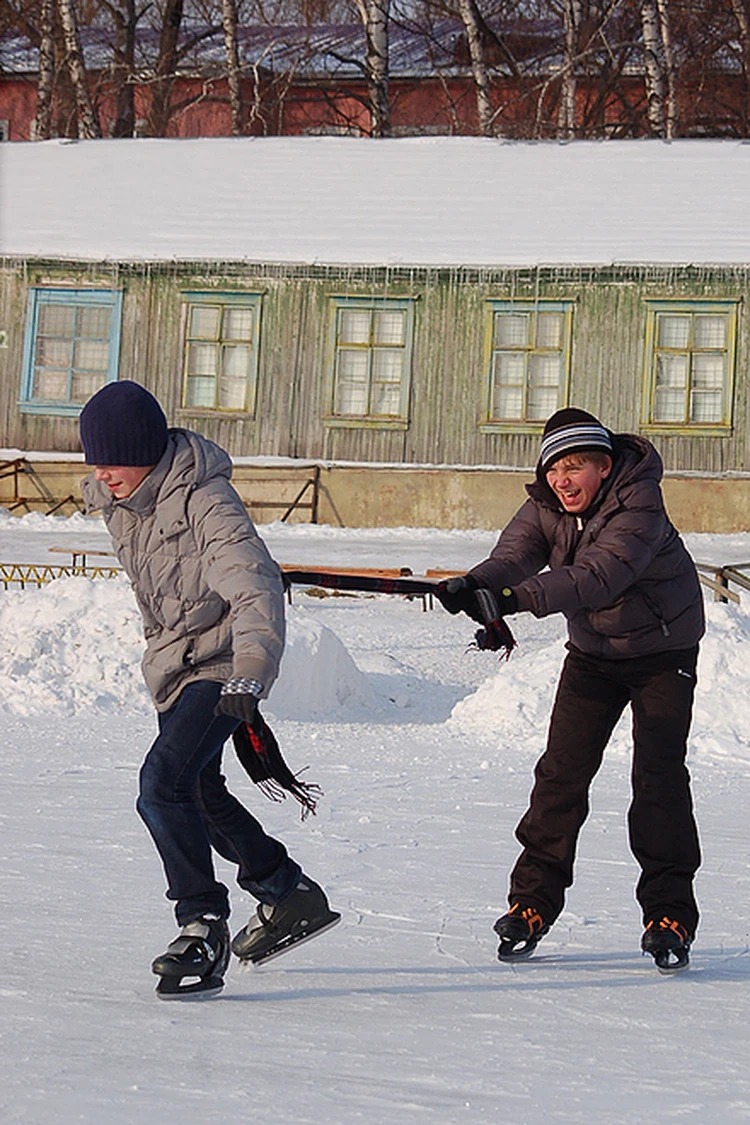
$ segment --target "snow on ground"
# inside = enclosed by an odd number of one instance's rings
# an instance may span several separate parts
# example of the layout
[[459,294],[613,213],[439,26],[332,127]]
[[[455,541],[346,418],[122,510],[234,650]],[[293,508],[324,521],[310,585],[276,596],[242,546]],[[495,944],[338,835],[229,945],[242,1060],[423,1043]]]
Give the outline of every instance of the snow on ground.
[[[290,762],[326,790],[317,816],[301,823],[295,803],[269,804],[226,754],[230,784],[325,888],[344,917],[338,929],[258,971],[230,970],[222,996],[202,1003],[160,1003],[148,965],[174,931],[154,850],[133,809],[139,764],[156,728],[137,668],[142,647],[137,613],[125,579],[63,578],[47,586],[0,589],[0,713],[3,717],[0,893],[4,962],[0,986],[0,1120],[9,1125],[166,1125],[174,1121],[216,1125],[251,1119],[314,1125],[498,1122],[617,1125],[645,1120],[736,1123],[750,1120],[750,865],[746,824],[750,793],[750,600],[739,607],[709,602],[690,759],[705,860],[697,884],[704,916],[689,973],[665,979],[638,952],[640,921],[632,893],[637,873],[625,839],[629,760],[628,722],[621,722],[594,787],[591,816],[582,834],[577,878],[564,913],[531,962],[511,967],[497,963],[491,924],[503,908],[509,869],[518,850],[512,832],[526,802],[564,649],[561,622],[521,616],[513,622],[520,645],[507,664],[488,653],[467,652],[472,623],[397,597],[314,597],[296,590],[289,612],[289,645],[277,686],[265,709]],[[281,562],[463,568],[484,557],[493,535],[420,529],[361,531],[270,525],[262,533]],[[101,523],[82,517],[10,517],[0,510],[0,562],[65,563],[49,546],[107,549]],[[750,535],[687,537],[697,558],[715,563],[750,559]],[[245,921],[251,902],[234,889],[235,924]],[[219,860],[221,876],[234,888],[229,864]]]

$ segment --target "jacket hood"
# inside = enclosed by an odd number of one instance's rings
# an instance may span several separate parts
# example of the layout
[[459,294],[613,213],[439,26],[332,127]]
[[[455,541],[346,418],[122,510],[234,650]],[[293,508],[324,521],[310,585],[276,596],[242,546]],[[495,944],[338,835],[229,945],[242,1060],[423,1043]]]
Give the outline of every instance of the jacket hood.
[[140,515],[148,514],[153,508],[158,498],[160,502],[167,501],[174,493],[189,494],[197,487],[214,478],[220,477],[231,478],[232,464],[228,454],[217,444],[195,432],[172,427],[168,434],[167,448],[159,462],[134,492],[122,501],[113,498],[108,488],[91,473],[82,482],[81,489],[87,512],[105,511],[119,504]]
[[[659,453],[650,441],[637,435],[626,434],[612,434],[613,446],[613,470],[604,481],[593,503],[586,512],[581,514],[586,517],[599,508],[607,496],[621,487],[639,480],[651,479],[659,483],[663,475],[663,464]],[[556,511],[564,511],[556,495],[547,482],[538,462],[535,482],[526,486],[527,493],[532,500]]]

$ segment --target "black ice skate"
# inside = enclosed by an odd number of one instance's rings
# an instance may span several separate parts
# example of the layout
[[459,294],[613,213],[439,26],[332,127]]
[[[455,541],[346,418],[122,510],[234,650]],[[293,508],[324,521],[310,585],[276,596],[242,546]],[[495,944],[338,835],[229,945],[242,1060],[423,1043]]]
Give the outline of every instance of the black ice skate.
[[685,970],[689,967],[689,951],[693,936],[678,922],[669,918],[666,915],[648,922],[641,941],[642,952],[653,957],[659,972],[669,975]]
[[217,994],[224,987],[224,978],[229,958],[229,933],[226,920],[210,915],[206,915],[183,926],[177,938],[170,943],[165,953],[155,959],[152,964],[152,971],[160,977],[156,990],[158,996],[163,999],[177,999],[193,996],[208,996]]
[[263,963],[286,952],[293,947],[330,929],[340,921],[341,915],[331,910],[323,890],[308,877],[303,876],[292,894],[276,905],[260,904],[256,913],[244,928],[237,933],[232,942],[232,950],[242,962],[256,964]]
[[511,906],[510,910],[496,921],[493,928],[500,939],[497,957],[501,961],[515,961],[527,959],[532,955],[540,939],[550,930],[535,907],[524,907],[518,901]]

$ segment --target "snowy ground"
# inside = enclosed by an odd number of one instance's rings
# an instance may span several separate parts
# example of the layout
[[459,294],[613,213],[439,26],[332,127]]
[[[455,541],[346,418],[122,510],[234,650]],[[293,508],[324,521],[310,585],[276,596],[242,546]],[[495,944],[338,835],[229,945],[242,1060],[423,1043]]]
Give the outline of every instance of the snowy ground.
[[[531,962],[510,968],[497,962],[491,924],[504,907],[508,871],[517,853],[512,831],[525,806],[563,652],[561,622],[516,618],[519,647],[506,665],[490,654],[465,652],[472,625],[416,603],[388,597],[294,597],[282,675],[266,709],[289,760],[326,790],[318,815],[301,824],[295,803],[269,804],[226,755],[232,785],[328,891],[344,922],[330,934],[257,972],[231,968],[222,997],[207,1002],[164,1004],[155,999],[149,961],[174,934],[156,855],[133,809],[139,763],[154,733],[154,719],[137,668],[141,645],[137,615],[126,582],[72,578],[45,587],[0,589],[0,708],[4,722],[4,789],[0,812],[0,916],[3,921],[0,1041],[0,1120],[9,1125],[230,1124],[246,1120],[317,1125],[503,1122],[616,1125],[644,1120],[730,1123],[750,1120],[750,862],[746,814],[750,803],[750,608],[708,604],[709,630],[702,652],[690,765],[705,856],[697,887],[704,915],[689,973],[665,979],[638,952],[640,921],[632,892],[637,873],[624,836],[629,764],[627,722],[619,727],[594,788],[592,813],[582,835],[577,879],[564,913]],[[281,562],[465,567],[484,557],[494,538],[485,533],[400,530],[367,532],[273,525],[263,530]],[[0,562],[61,563],[49,546],[105,548],[103,527],[85,518],[9,517],[0,509]],[[689,536],[696,558],[716,562],[750,560],[750,536]],[[237,890],[234,923],[244,922],[251,903]]]

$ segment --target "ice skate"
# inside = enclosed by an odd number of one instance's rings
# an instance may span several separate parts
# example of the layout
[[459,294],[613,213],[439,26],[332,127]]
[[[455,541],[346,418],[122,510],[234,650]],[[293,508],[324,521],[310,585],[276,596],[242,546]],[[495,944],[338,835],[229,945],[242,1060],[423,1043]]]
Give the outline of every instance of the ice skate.
[[527,959],[532,955],[540,939],[550,930],[535,907],[524,907],[518,901],[511,906],[510,910],[496,921],[493,928],[500,939],[497,957],[501,961],[515,961]]
[[340,921],[341,915],[331,910],[324,891],[307,876],[302,876],[294,891],[280,903],[275,905],[260,904],[255,914],[244,928],[237,933],[232,942],[232,950],[242,962],[256,964],[263,963],[286,952],[293,947],[330,929]]
[[641,941],[642,953],[652,955],[658,971],[668,976],[689,968],[689,952],[692,940],[692,936],[683,925],[665,915],[648,922]]
[[152,971],[160,977],[156,991],[161,999],[183,998],[189,996],[208,996],[216,994],[222,990],[229,957],[229,933],[226,920],[210,915],[205,915],[183,926],[178,937],[171,942],[165,952],[152,962]]

